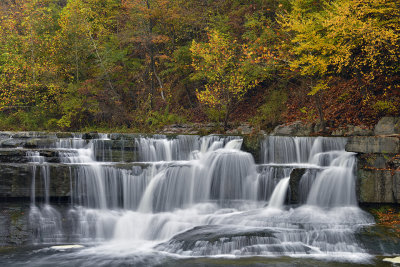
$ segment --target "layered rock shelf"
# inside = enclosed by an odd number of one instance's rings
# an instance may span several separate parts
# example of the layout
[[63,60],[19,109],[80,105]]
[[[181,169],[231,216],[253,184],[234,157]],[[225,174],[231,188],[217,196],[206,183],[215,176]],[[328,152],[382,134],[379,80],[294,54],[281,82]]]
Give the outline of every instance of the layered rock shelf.
[[[70,198],[70,189],[76,181],[70,181],[71,174],[74,170],[74,166],[62,163],[56,146],[58,140],[65,138],[72,138],[79,134],[66,133],[22,132],[18,133],[6,132],[0,132],[0,199],[10,200],[31,197],[33,176],[35,180],[36,186],[35,197],[44,197],[42,176],[44,171],[51,172],[50,198]],[[346,151],[356,153],[358,161],[357,166],[357,194],[359,203],[400,203],[400,149],[399,118],[383,118],[375,127],[374,132],[381,135],[367,136],[352,136],[347,138]],[[147,136],[136,134],[109,134],[108,138],[94,143],[95,159],[101,161],[106,162],[121,169],[131,170],[134,166],[139,170],[146,167],[140,162],[137,138]],[[299,203],[300,199],[298,191],[299,182],[306,169],[302,168],[292,170],[289,188],[290,192],[289,201],[294,204]],[[263,137],[250,137],[244,136],[244,150],[252,153],[257,163],[260,163],[260,141]],[[29,163],[29,153],[35,153],[47,162],[48,171]],[[101,134],[95,133],[85,133],[78,136],[83,140],[101,139]],[[301,126],[297,123],[295,128],[299,131]],[[63,151],[68,153],[68,149]]]

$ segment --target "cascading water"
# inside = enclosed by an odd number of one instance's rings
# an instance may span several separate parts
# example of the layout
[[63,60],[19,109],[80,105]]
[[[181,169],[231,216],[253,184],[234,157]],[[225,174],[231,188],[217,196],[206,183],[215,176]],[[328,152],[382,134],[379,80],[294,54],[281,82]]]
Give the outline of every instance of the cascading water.
[[[363,226],[373,223],[373,219],[358,208],[355,195],[354,155],[344,151],[345,138],[267,137],[261,144],[262,163],[256,164],[251,154],[241,150],[242,140],[238,137],[206,136],[180,136],[170,139],[164,136],[137,137],[133,140],[119,140],[123,148],[119,156],[113,149],[110,136],[102,135],[97,139],[83,140],[80,136],[59,140],[56,145],[61,164],[69,168],[71,185],[71,206],[61,215],[54,216],[44,215],[46,208],[38,209],[32,189],[32,227],[37,233],[37,242],[64,243],[79,243],[87,247],[79,251],[80,255],[95,258],[134,255],[151,255],[161,260],[166,254],[171,257],[186,256],[270,256],[327,257],[342,261],[368,261],[368,252],[357,242],[356,233]],[[289,208],[284,205],[287,198],[291,171],[296,168],[307,168],[299,183],[299,197],[301,206]],[[50,207],[48,186],[52,174],[41,170],[44,181],[44,207]],[[28,155],[34,168],[48,166],[36,153]],[[52,218],[55,231],[40,226],[40,219],[35,218]],[[131,151],[126,150],[130,144],[134,144]],[[133,160],[127,161],[129,151]],[[37,179],[33,177],[33,189]]]
[[[62,240],[62,236],[61,215],[55,208],[50,205],[49,186],[50,188],[50,168],[46,163],[43,156],[40,156],[40,152],[27,152],[27,157],[32,164],[32,175],[31,198],[31,204],[29,216],[29,220],[31,225],[34,230],[34,238],[35,242],[45,243],[58,242]],[[39,166],[40,173],[43,190],[43,196],[44,200],[41,205],[37,205],[36,198],[36,186],[37,166]]]

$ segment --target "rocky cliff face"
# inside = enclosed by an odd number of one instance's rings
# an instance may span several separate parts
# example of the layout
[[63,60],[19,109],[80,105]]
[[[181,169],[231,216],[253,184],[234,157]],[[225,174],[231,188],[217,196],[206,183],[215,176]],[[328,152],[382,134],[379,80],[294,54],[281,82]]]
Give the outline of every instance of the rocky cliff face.
[[400,118],[392,118],[386,117],[379,121],[374,130],[375,136],[360,137],[360,136],[349,138],[346,148],[347,151],[357,153],[358,163],[357,171],[358,181],[358,194],[360,203],[400,203]]

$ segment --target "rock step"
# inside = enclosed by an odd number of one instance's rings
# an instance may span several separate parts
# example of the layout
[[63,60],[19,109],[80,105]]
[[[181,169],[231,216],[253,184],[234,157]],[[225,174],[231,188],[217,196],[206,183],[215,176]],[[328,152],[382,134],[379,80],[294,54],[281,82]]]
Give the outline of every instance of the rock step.
[[363,137],[357,136],[359,137],[350,137],[346,145],[346,151],[350,152],[363,153],[369,153],[390,154],[395,154],[400,153],[400,136],[375,136]]
[[[35,195],[38,197],[44,197],[43,171],[49,171],[50,175],[50,197],[58,198],[61,197],[69,197],[71,185],[73,186],[74,180],[73,178],[71,182],[71,173],[82,166],[81,164],[60,164],[56,163],[38,164],[5,163],[0,163],[0,198],[28,198],[31,196],[32,180],[35,176]],[[105,164],[101,166],[112,166],[118,169],[132,170],[135,175],[139,175],[142,171],[151,165],[147,163],[119,163],[117,164]],[[46,170],[43,168],[49,168]]]

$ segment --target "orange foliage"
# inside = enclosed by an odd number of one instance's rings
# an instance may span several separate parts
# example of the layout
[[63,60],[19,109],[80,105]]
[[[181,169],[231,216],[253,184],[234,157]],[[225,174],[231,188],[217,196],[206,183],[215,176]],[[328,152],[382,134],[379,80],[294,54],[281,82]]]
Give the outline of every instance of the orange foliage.
[[396,212],[393,208],[388,208],[390,209],[381,210],[377,210],[373,211],[374,214],[377,219],[377,223],[382,226],[390,228],[396,237],[400,237],[400,213]]

